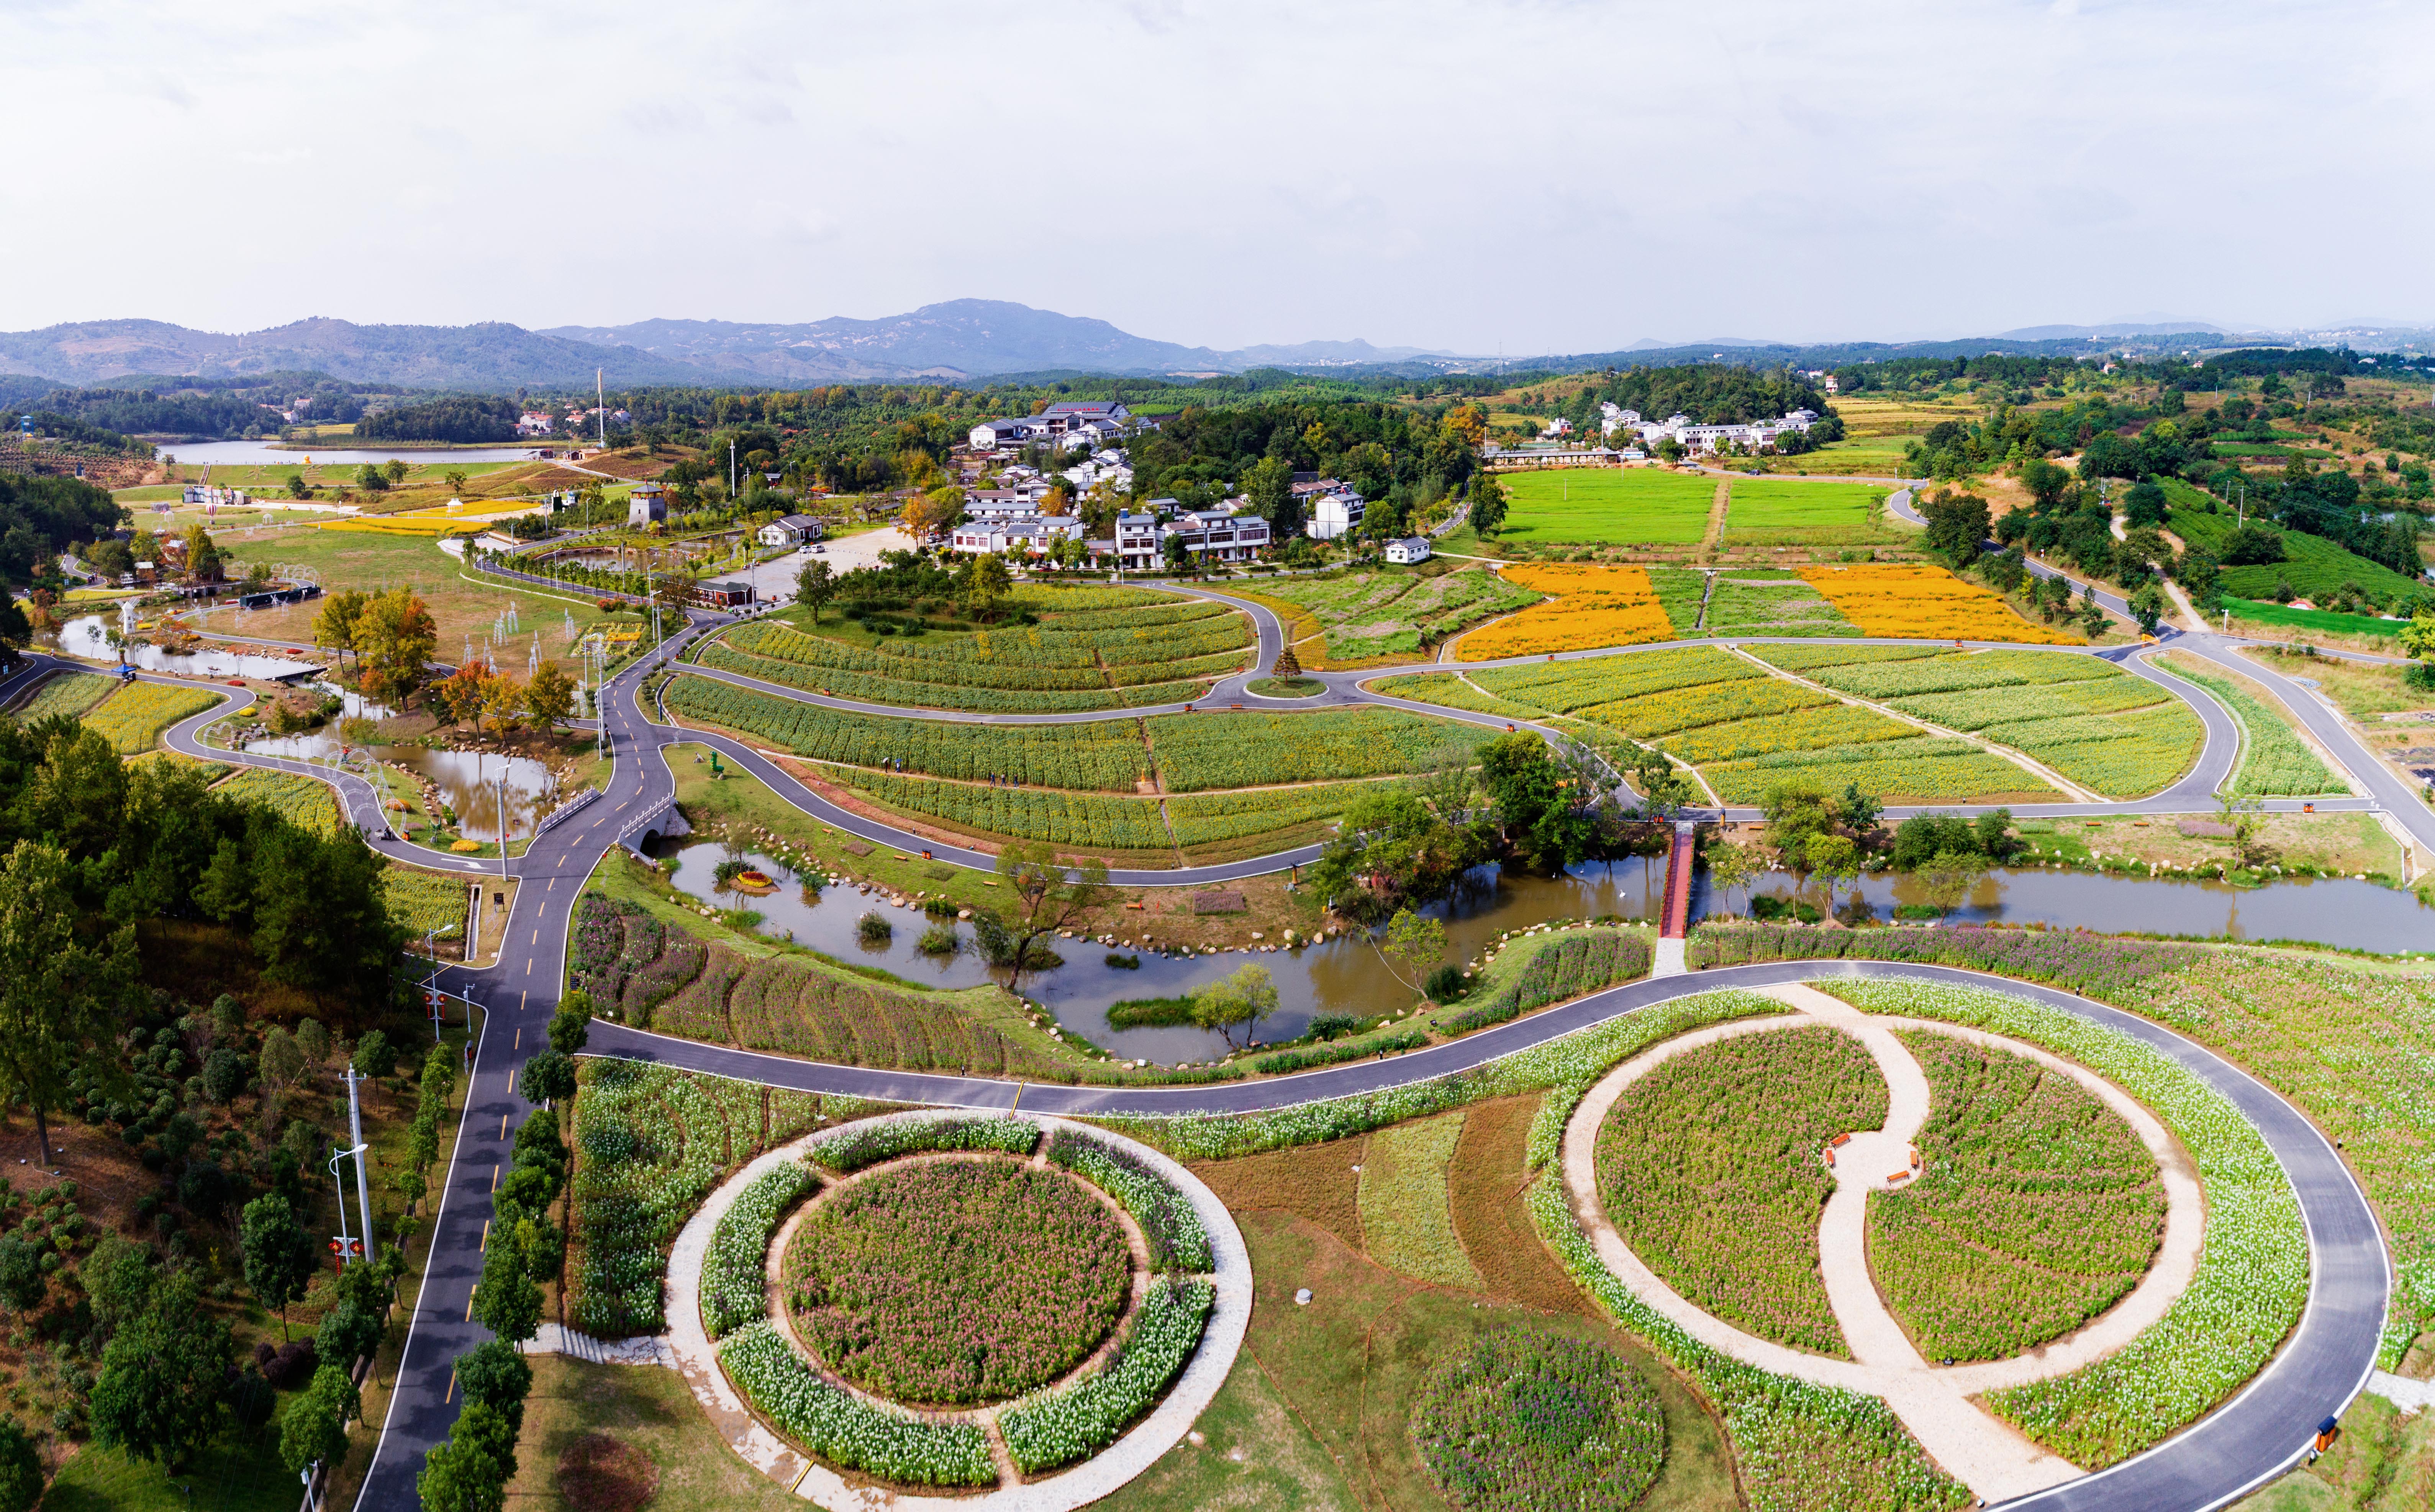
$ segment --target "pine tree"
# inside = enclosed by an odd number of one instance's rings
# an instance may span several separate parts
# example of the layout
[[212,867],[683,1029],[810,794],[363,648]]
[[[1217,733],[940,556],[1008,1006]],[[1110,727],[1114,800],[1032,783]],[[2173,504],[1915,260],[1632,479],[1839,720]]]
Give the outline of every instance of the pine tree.
[[1276,680],[1288,682],[1300,679],[1303,674],[1303,669],[1290,645],[1283,648],[1272,668],[1271,675]]

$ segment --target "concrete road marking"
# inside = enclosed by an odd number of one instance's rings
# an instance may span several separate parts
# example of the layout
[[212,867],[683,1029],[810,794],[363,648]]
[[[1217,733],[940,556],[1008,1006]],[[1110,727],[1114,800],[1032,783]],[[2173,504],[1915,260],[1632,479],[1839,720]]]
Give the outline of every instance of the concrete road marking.
[[465,1321],[470,1322],[474,1306],[474,1291],[477,1291],[477,1285],[473,1291],[469,1291],[469,1302]]
[[487,1240],[491,1226],[492,1220],[486,1218],[478,1248],[482,1253],[487,1251]]

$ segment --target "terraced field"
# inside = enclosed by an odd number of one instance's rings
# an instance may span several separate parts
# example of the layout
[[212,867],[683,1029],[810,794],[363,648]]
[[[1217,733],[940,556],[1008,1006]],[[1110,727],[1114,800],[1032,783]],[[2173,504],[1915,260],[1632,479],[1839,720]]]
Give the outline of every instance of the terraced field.
[[1255,641],[1248,617],[1217,602],[1170,601],[1050,612],[1037,626],[908,638],[865,646],[806,633],[784,623],[765,621],[736,627],[701,653],[703,664],[856,701],[993,713],[1053,713],[1110,710],[1191,701],[1206,694],[1208,681],[1248,666]]
[[963,830],[1089,850],[1154,850],[1172,849],[1156,799],[1078,794],[1045,789],[1013,789],[900,777],[886,773],[860,771],[851,775],[851,787],[891,808],[935,818]]
[[1325,659],[1330,665],[1423,650],[1473,625],[1536,602],[1540,594],[1480,567],[1465,567],[1433,576],[1397,570],[1272,581],[1264,585],[1258,597],[1303,610],[1322,629]]

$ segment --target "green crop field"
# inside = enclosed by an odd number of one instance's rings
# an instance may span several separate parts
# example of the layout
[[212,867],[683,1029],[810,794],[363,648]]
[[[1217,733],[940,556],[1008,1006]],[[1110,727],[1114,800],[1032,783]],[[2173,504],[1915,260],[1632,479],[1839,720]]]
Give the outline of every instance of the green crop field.
[[1512,719],[1536,717],[1542,711],[1483,694],[1458,673],[1425,673],[1381,679],[1366,685],[1373,691],[1383,696],[1430,703]]
[[863,770],[853,775],[852,786],[889,807],[931,816],[967,830],[1071,847],[1136,850],[1169,850],[1172,845],[1154,799],[1072,794],[1042,789],[1014,789],[911,779]]
[[1689,638],[1696,635],[1703,602],[1708,593],[1708,574],[1697,569],[1653,566],[1646,569],[1661,607],[1678,637]]
[[2298,610],[2271,602],[2257,602],[2227,594],[2222,601],[2236,625],[2245,621],[2284,630],[2314,630],[2322,633],[2356,635],[2389,640],[2397,648],[2401,622],[2358,615],[2309,610]]
[[2177,654],[2170,670],[2205,689],[2228,708],[2243,730],[2242,752],[2231,790],[2241,796],[2307,796],[2345,792],[2345,784],[2299,736],[2283,716],[2226,677],[2198,670]]
[[1580,716],[1611,727],[1637,739],[1649,739],[1701,727],[1750,719],[1834,704],[1833,696],[1780,679],[1742,679],[1666,690],[1580,710]]
[[335,795],[327,783],[301,775],[251,767],[239,769],[213,790],[233,800],[267,807],[306,830],[324,836],[337,834],[343,819]]
[[1687,475],[1646,468],[1558,469],[1499,474],[1509,501],[1508,516],[1500,533],[1503,538],[1535,541],[1634,544],[1697,544],[1704,539],[1718,480],[1702,475]]
[[2191,765],[2203,741],[2203,727],[2196,714],[2177,701],[2169,705],[2125,714],[2039,719],[1989,725],[1981,732],[1985,737],[2013,747],[2068,778],[2111,799],[2146,797],[2167,787]]
[[22,723],[55,715],[80,717],[121,685],[117,679],[91,673],[66,673],[45,679],[28,701],[14,713]]
[[1880,508],[1889,490],[1865,485],[1736,479],[1732,486],[1724,534],[1725,544],[1849,544],[1893,538],[1897,529],[1883,519]]
[[[1121,688],[1036,689],[894,676],[815,662],[748,654],[715,644],[705,646],[699,659],[703,665],[852,700],[900,707],[958,709],[984,713],[1055,713],[1101,711],[1192,701],[1206,693],[1207,684],[1199,680],[1145,684]],[[897,659],[884,663],[892,670],[933,671]],[[938,670],[947,676],[975,672],[942,663]],[[839,659],[860,655],[852,647],[839,647]],[[1020,679],[1028,669],[1016,668],[1003,675]]]
[[[2287,559],[2275,563],[2224,567],[2220,581],[2225,595],[2256,601],[2271,600],[2279,581],[2288,581],[2298,595],[2320,603],[2335,595],[2347,584],[2355,584],[2378,601],[2412,597],[2427,590],[2426,584],[2351,552],[2325,539],[2288,528],[2280,534]],[[2235,516],[2176,507],[2167,526],[2198,550],[2219,553],[2238,524]]]
[[1550,712],[1562,713],[1678,687],[1766,677],[1765,670],[1718,647],[1697,646],[1670,650],[1632,653],[1476,671],[1468,674],[1471,681],[1493,696]]
[[1542,594],[1520,587],[1485,569],[1467,567],[1431,576],[1394,569],[1306,578],[1279,579],[1261,585],[1260,596],[1303,608],[1324,628],[1327,656],[1339,662],[1419,651],[1483,620],[1538,602]]
[[1709,597],[1701,634],[1718,637],[1742,635],[1854,637],[1861,633],[1826,599],[1803,579],[1728,571],[1718,575]]
[[167,728],[219,702],[217,696],[202,689],[141,682],[128,683],[84,716],[83,723],[112,740],[123,756],[152,749]]
[[868,715],[796,702],[698,677],[680,677],[668,687],[667,705],[682,715],[768,740],[812,759],[870,768],[901,762],[907,771],[968,781],[1000,779],[1029,785],[1130,792],[1150,773],[1138,721],[1122,719],[1079,724],[999,726]]
[[1918,733],[1914,728],[1868,709],[1839,704],[1707,726],[1667,737],[1660,743],[1670,754],[1696,765],[1789,751],[1809,750],[1902,739]]
[[1744,805],[1759,803],[1770,785],[1796,781],[1836,794],[1851,784],[1885,801],[1957,802],[1985,800],[2048,801],[2061,796],[2019,765],[1951,737],[1921,737],[1809,751],[1793,751],[1719,763],[1700,770],[1724,802]]
[[1468,765],[1474,748],[1499,733],[1489,729],[1378,707],[1272,713],[1221,713],[1162,715],[1148,721],[1150,745],[1163,784],[1171,793],[1356,778],[1425,770],[1444,761]]
[[1166,800],[1166,811],[1178,844],[1188,849],[1233,839],[1259,835],[1335,817],[1358,799],[1394,786],[1390,783],[1342,782],[1269,791],[1186,795]]

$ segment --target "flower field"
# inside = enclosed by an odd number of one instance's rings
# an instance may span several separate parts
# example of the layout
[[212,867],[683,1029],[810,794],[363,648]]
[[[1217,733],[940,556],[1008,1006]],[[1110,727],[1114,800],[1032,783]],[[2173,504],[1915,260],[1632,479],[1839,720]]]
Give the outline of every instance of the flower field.
[[999,1426],[1014,1463],[1026,1473],[1037,1473],[1084,1457],[1113,1443],[1126,1427],[1149,1408],[1182,1372],[1200,1341],[1216,1292],[1207,1282],[1162,1277],[1154,1280],[1131,1322],[1117,1359],[1108,1366],[1071,1383],[1028,1396],[1001,1414]]
[[1458,1111],[1385,1127],[1371,1137],[1361,1164],[1356,1195],[1364,1248],[1374,1260],[1402,1275],[1428,1283],[1471,1288],[1480,1285],[1479,1274],[1455,1231],[1445,1174],[1459,1138],[1465,1115]]
[[1699,728],[1833,705],[1831,696],[1783,679],[1737,678],[1730,681],[1693,684],[1579,709],[1579,716],[1612,728],[1635,739],[1648,740]]
[[853,1126],[813,1143],[807,1158],[824,1169],[845,1176],[910,1153],[987,1151],[1017,1156],[1029,1156],[1038,1143],[1038,1128],[1028,1121],[1008,1118],[951,1118],[910,1120]]
[[932,1421],[872,1405],[827,1383],[800,1358],[772,1325],[762,1321],[741,1330],[722,1346],[719,1358],[728,1375],[749,1400],[789,1439],[833,1464],[899,1484],[950,1486],[988,1486],[999,1479],[981,1428],[970,1423]]
[[1730,570],[1718,573],[1706,601],[1704,618],[1696,633],[1713,636],[1743,635],[1851,637],[1862,632],[1813,586],[1797,576]]
[[570,982],[589,992],[597,1007],[638,1024],[648,1024],[656,1006],[698,978],[707,958],[704,946],[681,931],[670,931],[640,907],[588,894],[579,907],[569,971]]
[[1208,1234],[1188,1198],[1131,1153],[1072,1127],[1059,1129],[1050,1139],[1045,1155],[1048,1161],[1084,1178],[1118,1201],[1142,1228],[1152,1269],[1206,1274],[1214,1265]]
[[1754,1335],[1836,1358],[1849,1358],[1819,1274],[1818,1231],[1821,1211],[1834,1183],[1819,1154],[1836,1134],[1882,1126],[1889,1096],[1872,1057],[1856,1040],[1826,1028],[1799,1027],[1744,1036],[1701,1046],[1664,1061],[1624,1091],[1598,1133],[1597,1180],[1606,1215],[1638,1257],[1687,1300]]
[[2163,1318],[2123,1349],[2066,1376],[1988,1393],[1988,1405],[2036,1441],[2084,1468],[2109,1465],[2150,1447],[2222,1400],[2251,1378],[2279,1346],[2299,1316],[2308,1286],[2308,1246],[2296,1199],[2264,1140],[2229,1101],[2166,1056],[2073,1015],[1999,993],[1910,981],[1835,981],[1819,985],[1869,1011],[1961,1022],[2042,1044],[2101,1074],[2154,1111],[2194,1158],[2207,1197],[2203,1247],[2192,1283]]
[[1433,576],[1393,571],[1278,579],[1262,585],[1259,597],[1303,610],[1323,629],[1326,658],[1331,664],[1422,650],[1479,621],[1535,603],[1539,595],[1527,587],[1481,567],[1467,566]]
[[2337,794],[2348,791],[2341,778],[2327,766],[2282,716],[2226,677],[2198,670],[2187,658],[2176,658],[2168,670],[2201,687],[2225,706],[2243,730],[2242,749],[2231,789],[2239,796],[2271,797]]
[[113,742],[122,756],[153,749],[166,729],[222,701],[216,693],[200,688],[138,681],[126,684],[82,717],[82,723]]
[[1812,750],[1794,750],[1718,763],[1701,768],[1701,775],[1726,803],[1755,804],[1771,784],[1799,780],[1836,793],[1852,783],[1885,801],[2055,800],[2062,797],[2019,765],[1953,738],[1922,736]]
[[212,790],[236,802],[269,808],[304,830],[326,837],[337,833],[342,822],[337,797],[328,784],[311,778],[265,768],[240,767]]
[[66,673],[51,677],[43,682],[28,701],[12,713],[19,723],[26,723],[55,715],[79,717],[121,685],[116,679],[90,673]]
[[1541,711],[1483,694],[1459,675],[1451,673],[1425,673],[1386,678],[1368,684],[1371,690],[1387,696],[1434,703],[1447,707],[1519,719],[1536,717]]
[[1336,817],[1359,798],[1394,783],[1337,782],[1278,790],[1189,794],[1166,799],[1166,810],[1177,845],[1188,849],[1274,833]]
[[360,514],[313,522],[316,529],[347,533],[435,537],[462,529],[474,529],[496,521],[529,512],[531,505],[501,501],[467,501],[462,508],[452,510],[445,506],[387,514]]
[[667,706],[684,717],[750,734],[812,759],[871,768],[901,761],[908,771],[969,781],[999,778],[1031,785],[1129,792],[1150,773],[1138,722],[1124,719],[1077,724],[1003,726],[867,715],[782,698],[706,679],[680,676],[667,688]]
[[2005,1360],[2073,1332],[2130,1294],[2144,1275],[2161,1240],[2166,1209],[2154,1158],[2120,1116],[2080,1084],[2021,1057],[1933,1033],[1905,1032],[1901,1037],[1926,1072],[1931,1093],[1931,1113],[1918,1139],[1924,1173],[1906,1190],[1874,1195],[1868,1207],[1870,1267],[1891,1311],[1929,1359]]
[[868,1392],[912,1404],[967,1404],[1013,1397],[1050,1383],[1080,1364],[1113,1330],[1131,1294],[1131,1255],[1123,1232],[1105,1208],[1069,1177],[998,1160],[953,1160],[896,1164],[835,1189],[808,1209],[785,1257],[783,1276],[798,1332],[827,1366]]
[[1838,704],[1701,727],[1669,736],[1661,742],[1665,749],[1681,760],[1697,765],[1774,753],[1864,746],[1869,743],[1905,739],[1917,733],[1916,729],[1870,710]]
[[2081,644],[2081,638],[2021,618],[1995,593],[1959,579],[1943,568],[1904,564],[1856,564],[1799,568],[1798,573],[1864,635],[1876,637],[2012,642]]
[[818,1177],[799,1163],[786,1162],[760,1176],[741,1192],[715,1228],[699,1280],[704,1327],[713,1339],[768,1316],[766,1261],[771,1236],[784,1216],[797,1201],[819,1186]]
[[391,865],[383,871],[384,892],[389,915],[418,939],[426,935],[451,938],[463,931],[467,910],[468,887],[463,876],[450,876]]
[[1457,1507],[1493,1512],[1531,1512],[1557,1506],[1587,1512],[1625,1512],[1654,1484],[1667,1452],[1664,1412],[1654,1390],[1623,1357],[1588,1342],[1521,1327],[1493,1331],[1434,1370],[1422,1392],[1409,1423],[1413,1443],[1448,1503]]
[[1174,793],[1390,775],[1428,769],[1441,757],[1468,765],[1471,752],[1495,733],[1477,726],[1374,707],[1287,713],[1213,713],[1154,716],[1147,721],[1150,747],[1165,788]]
[[1981,731],[1986,737],[2020,750],[2069,779],[2110,798],[2141,798],[2164,790],[2191,766],[2203,742],[2204,729],[2195,713],[2177,702],[2134,713],[2006,722],[1988,726]]
[[1672,639],[1676,634],[1645,569],[1635,566],[1602,566],[1580,564],[1536,564],[1509,566],[1504,573],[1507,582],[1551,597],[1463,637],[1457,649],[1457,661],[1469,662],[1545,653],[1625,645]]
[[808,1127],[824,1108],[833,1116],[854,1116],[863,1108],[852,1099],[829,1099],[625,1060],[586,1058],[578,1063],[583,1089],[574,1107],[576,1168],[571,1182],[568,1321],[584,1332],[608,1340],[665,1328],[662,1289],[668,1244],[727,1169]]

